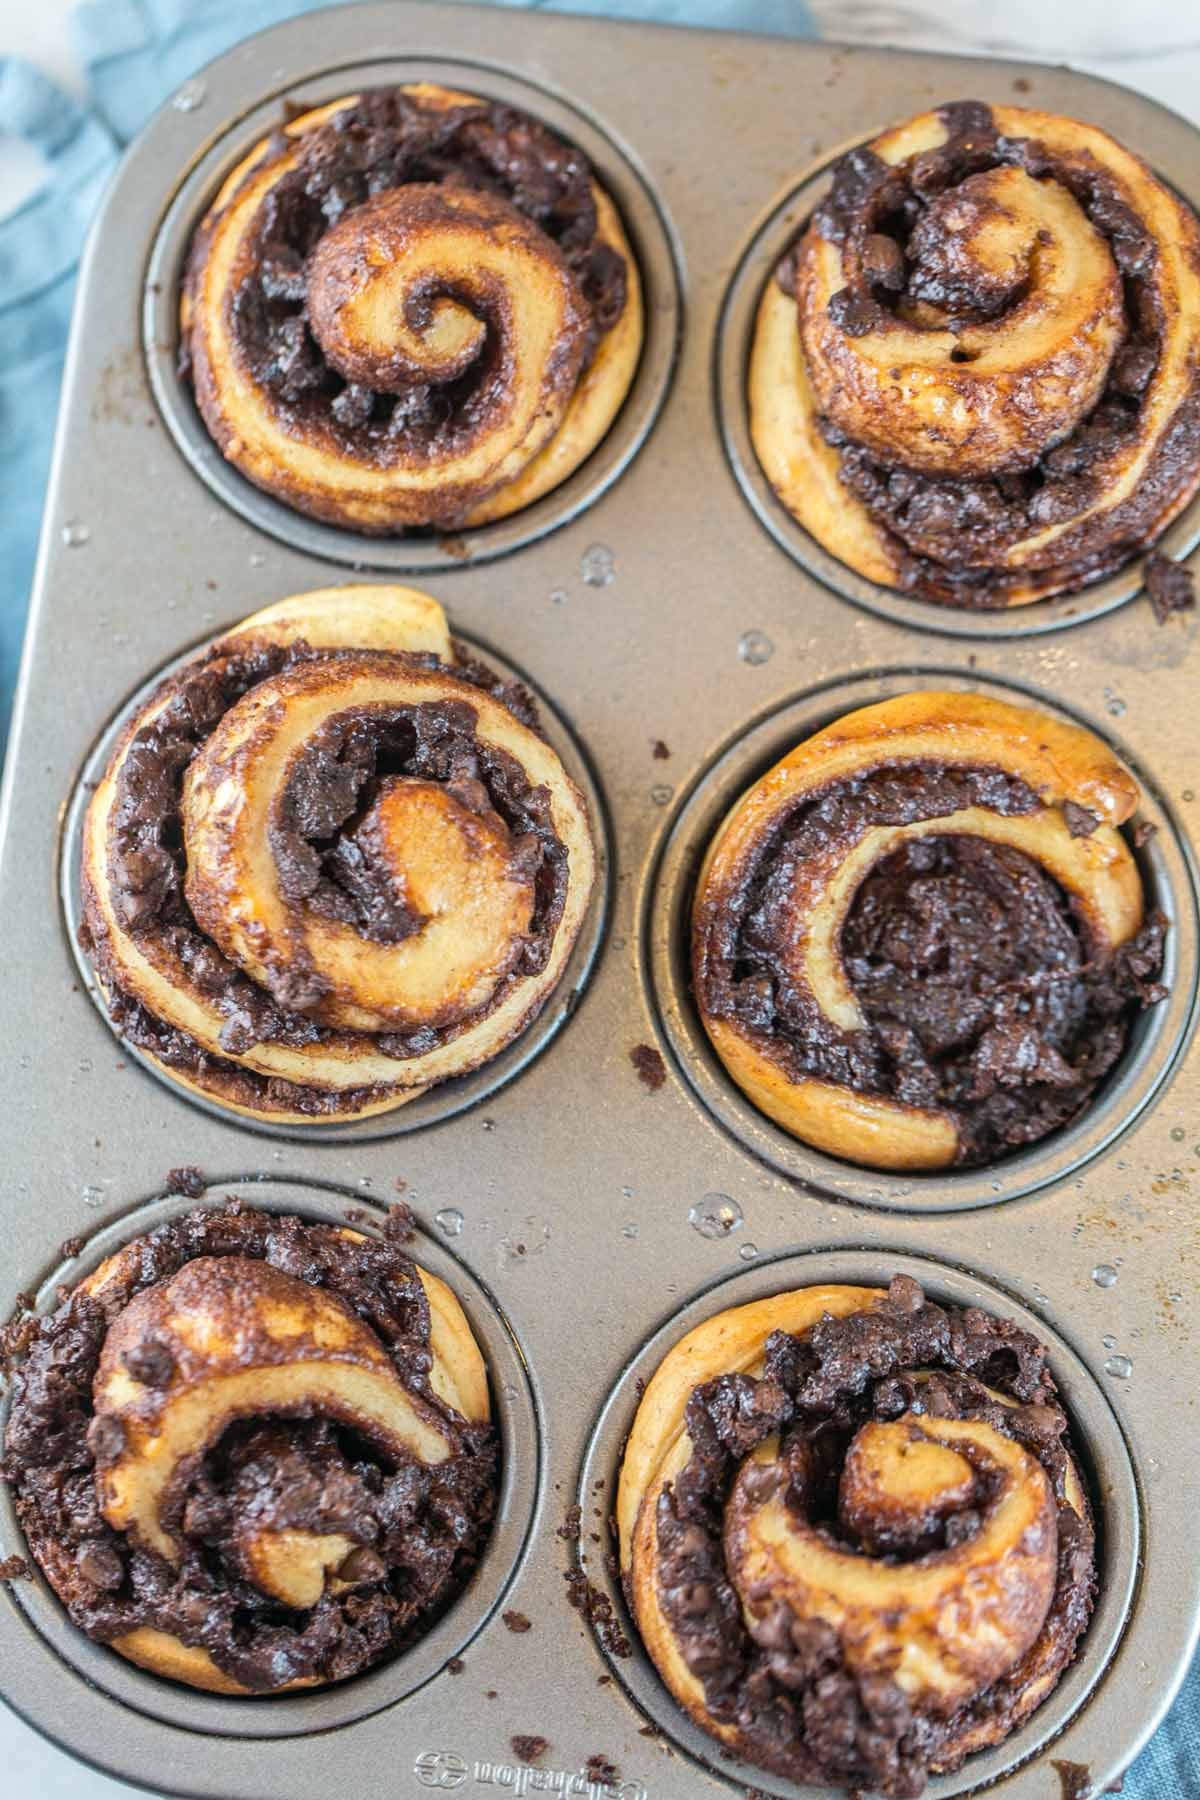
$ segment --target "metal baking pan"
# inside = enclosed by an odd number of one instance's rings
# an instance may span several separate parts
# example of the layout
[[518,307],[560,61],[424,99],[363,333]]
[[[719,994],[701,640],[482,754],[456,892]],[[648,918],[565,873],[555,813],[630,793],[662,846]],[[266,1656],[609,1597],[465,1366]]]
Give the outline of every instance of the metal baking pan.
[[[1200,1284],[1192,1189],[1200,1166],[1200,1058],[1187,1054],[1197,988],[1194,730],[1195,615],[1156,629],[1133,577],[1007,615],[954,613],[871,592],[820,559],[774,508],[748,453],[741,383],[751,306],[821,169],[853,138],[951,97],[1012,98],[1099,122],[1200,204],[1200,135],[1149,100],[1068,71],[457,7],[381,3],[283,25],[233,50],[180,92],[151,123],[114,181],[84,266],[5,795],[0,940],[9,946],[3,1064],[4,1313],[19,1290],[72,1278],[171,1206],[167,1170],[198,1164],[212,1188],[322,1216],[381,1208],[402,1188],[420,1220],[418,1253],[454,1281],[490,1360],[506,1451],[503,1520],[473,1587],[412,1656],[312,1696],[238,1703],[163,1685],[82,1638],[38,1579],[0,1589],[0,1687],[17,1712],[72,1752],[126,1779],[215,1800],[314,1800],[331,1792],[557,1792],[671,1800],[787,1786],[721,1760],[679,1717],[640,1652],[612,1660],[567,1599],[564,1515],[580,1503],[587,1576],[612,1593],[604,1521],[639,1379],[687,1324],[727,1303],[791,1284],[916,1271],[935,1295],[994,1307],[1045,1336],[1089,1467],[1101,1524],[1102,1600],[1077,1662],[1024,1730],[928,1792],[1055,1800],[1058,1760],[1087,1764],[1097,1791],[1124,1769],[1168,1707],[1200,1625],[1190,1418],[1200,1367],[1192,1325]],[[357,1130],[258,1129],[170,1092],[112,1037],[72,951],[71,873],[80,786],[129,696],[185,649],[275,598],[342,578],[414,579],[444,602],[456,630],[530,675],[561,721],[564,753],[594,780],[608,886],[540,1038],[463,1089]],[[1170,998],[1140,1029],[1119,1075],[1080,1125],[995,1169],[903,1182],[823,1161],[750,1112],[711,1060],[687,996],[678,929],[697,852],[726,799],[820,720],[909,684],[997,688],[1087,721],[1136,768],[1157,833],[1143,854],[1143,875],[1170,916]],[[610,441],[557,495],[469,543],[369,541],[304,522],[238,481],[199,433],[171,377],[173,285],[187,232],[218,179],[286,97],[314,101],[373,82],[428,77],[517,101],[582,143],[622,208],[647,282],[650,327],[636,388]],[[628,1052],[657,1043],[670,1073],[660,1092],[641,1085]],[[549,1740],[537,1771],[516,1761],[515,1734]],[[1195,507],[1168,539],[1178,553],[1198,536]],[[532,1630],[513,1637],[501,1609],[527,1614]],[[85,1249],[64,1266],[57,1245],[82,1233]],[[22,1549],[6,1509],[0,1555]],[[616,1766],[612,1782],[583,1772],[595,1756]]]

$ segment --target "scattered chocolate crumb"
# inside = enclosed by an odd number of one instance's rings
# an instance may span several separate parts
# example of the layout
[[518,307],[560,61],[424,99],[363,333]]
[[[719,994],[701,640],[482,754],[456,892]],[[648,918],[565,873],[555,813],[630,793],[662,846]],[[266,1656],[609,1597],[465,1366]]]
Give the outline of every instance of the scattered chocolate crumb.
[[637,1044],[629,1053],[631,1062],[640,1080],[649,1091],[655,1092],[662,1088],[666,1080],[666,1069],[664,1061],[659,1051],[653,1047],[645,1044]]
[[411,1206],[403,1202],[394,1202],[389,1206],[384,1228],[384,1237],[392,1243],[399,1245],[409,1242],[415,1236],[415,1216]]
[[0,1582],[7,1582],[20,1579],[32,1580],[33,1574],[31,1567],[25,1558],[17,1553],[0,1560]]
[[598,1685],[611,1685],[613,1681],[613,1677],[608,1674],[603,1674],[598,1677]]
[[60,1247],[60,1255],[65,1260],[77,1257],[84,1247],[86,1240],[83,1236],[73,1236],[63,1241]]
[[1014,91],[1023,94],[1030,93],[1032,86],[1031,80],[1023,76],[1019,76],[1014,79],[1012,84]]
[[1088,1800],[1091,1788],[1091,1772],[1088,1765],[1066,1760],[1053,1760],[1051,1765],[1059,1775],[1062,1791],[1062,1800]]
[[207,1185],[202,1171],[196,1166],[189,1165],[168,1170],[166,1179],[168,1188],[171,1192],[197,1199],[202,1197]]
[[652,741],[652,755],[655,760],[669,760],[671,753],[669,747],[662,739],[656,739]]
[[646,1389],[646,1382],[643,1377],[639,1376],[635,1378],[635,1394],[639,1400],[643,1397]]
[[602,1785],[614,1782],[618,1776],[617,1767],[606,1757],[599,1753],[588,1758],[584,1766],[584,1771],[590,1781]]
[[1135,849],[1139,850],[1145,847],[1157,833],[1157,826],[1153,821],[1143,820],[1137,823],[1133,832],[1133,842]]
[[217,582],[211,578],[207,578],[205,582],[205,586],[208,591],[216,591],[218,586]]
[[1194,608],[1196,604],[1195,579],[1192,571],[1158,551],[1146,559],[1144,567],[1145,586],[1158,624],[1163,624],[1173,614]]
[[623,1658],[631,1655],[631,1645],[615,1614],[611,1600],[587,1578],[582,1569],[576,1567],[565,1571],[568,1601],[595,1631],[601,1642],[610,1655]]
[[513,1752],[519,1761],[526,1764],[532,1764],[541,1757],[549,1746],[547,1738],[532,1734],[519,1734],[512,1737],[510,1741]]
[[356,1225],[364,1221],[367,1215],[364,1209],[360,1207],[351,1207],[344,1210],[343,1216],[346,1222],[352,1225]]
[[513,1633],[522,1634],[529,1632],[532,1628],[532,1623],[526,1615],[516,1610],[506,1610],[502,1615],[502,1620],[505,1626]]
[[649,1739],[658,1739],[661,1735],[657,1727],[647,1724],[639,1729],[639,1735]]
[[1063,805],[1063,815],[1071,837],[1090,837],[1096,830],[1101,822],[1098,816],[1085,807],[1068,798]]
[[458,1674],[462,1673],[466,1666],[464,1660],[460,1657],[456,1656],[449,1659],[446,1665],[447,1671],[452,1674]]
[[456,560],[464,562],[471,560],[472,554],[471,547],[463,537],[448,536],[439,540],[439,547],[444,554]]
[[496,1699],[498,1696],[498,1690],[490,1689],[485,1691],[485,1698],[492,1700]]
[[567,1510],[563,1524],[556,1529],[556,1535],[565,1542],[578,1542],[580,1535],[582,1512],[579,1505],[572,1505]]

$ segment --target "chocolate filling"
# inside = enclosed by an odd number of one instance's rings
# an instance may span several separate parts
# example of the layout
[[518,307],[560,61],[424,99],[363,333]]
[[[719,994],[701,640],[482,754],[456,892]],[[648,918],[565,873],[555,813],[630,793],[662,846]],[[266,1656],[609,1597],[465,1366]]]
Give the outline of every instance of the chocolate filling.
[[[3,1334],[6,1368],[16,1363],[3,1467],[28,1544],[78,1627],[100,1643],[149,1626],[207,1651],[219,1668],[245,1687],[266,1692],[298,1680],[337,1681],[359,1672],[421,1636],[458,1592],[477,1563],[490,1529],[496,1493],[497,1449],[491,1428],[467,1423],[438,1399],[432,1388],[429,1301],[413,1264],[398,1246],[408,1220],[379,1239],[351,1238],[331,1227],[259,1212],[235,1201],[172,1219],[137,1241],[136,1253],[95,1297],[76,1290],[41,1320],[17,1319]],[[195,1258],[254,1258],[334,1295],[361,1318],[383,1345],[404,1387],[444,1422],[453,1448],[447,1461],[428,1468],[414,1458],[395,1466],[347,1425],[318,1417],[256,1418],[232,1425],[209,1451],[185,1463],[165,1521],[182,1546],[178,1567],[109,1527],[100,1510],[94,1480],[96,1462],[110,1452],[99,1426],[121,1427],[112,1418],[92,1422],[92,1388],[107,1331],[134,1296],[168,1279]],[[290,1610],[243,1578],[241,1556],[246,1531],[290,1528],[348,1536],[356,1545],[337,1573],[348,1586],[305,1611]],[[131,1372],[141,1381],[169,1385],[174,1370],[169,1346],[154,1339],[136,1347]]]
[[[396,943],[423,923],[355,839],[354,826],[388,775],[408,775],[442,783],[469,809],[499,815],[513,838],[514,856],[534,881],[534,913],[516,963],[499,985],[487,1011],[497,1006],[511,983],[544,968],[565,905],[568,855],[555,831],[548,792],[529,783],[514,757],[481,741],[471,705],[456,698],[397,708],[346,710],[313,737],[293,763],[269,836],[282,892],[289,904],[350,923],[364,938]],[[249,641],[230,650],[219,643],[169,679],[170,699],[150,723],[136,728],[119,772],[109,827],[109,890],[116,920],[148,956],[157,944],[182,963],[190,979],[225,1018],[220,1042],[233,1058],[262,1041],[297,1047],[320,1040],[324,1030],[304,1010],[317,1004],[324,989],[315,971],[297,964],[273,973],[270,993],[243,973],[201,932],[186,902],[181,796],[186,768],[227,711],[257,684],[298,663],[337,660],[343,652],[314,649],[302,641],[282,646]],[[191,1038],[158,1018],[120,984],[102,916],[85,886],[85,919],[79,935],[105,987],[113,1023],[130,1042],[183,1072],[227,1071],[262,1101],[315,1116],[372,1098],[381,1088],[328,1092],[257,1075],[206,1051]],[[521,684],[501,679],[457,645],[453,674],[492,695],[532,730],[539,727],[532,698]],[[446,1040],[459,1027],[379,1034],[372,1043],[384,1056],[411,1058]],[[432,654],[404,658],[423,668],[441,667]]]
[[[1200,466],[1200,372],[1196,372],[1178,413],[1132,495],[1101,518],[1069,525],[1101,496],[1098,460],[1135,443],[1142,427],[1142,400],[1161,356],[1167,324],[1150,279],[1158,255],[1153,238],[1108,176],[1086,155],[1058,157],[1036,140],[1001,136],[986,104],[965,101],[938,109],[950,135],[945,144],[892,167],[866,147],[850,151],[836,166],[831,190],[814,215],[811,230],[857,254],[859,269],[829,303],[830,318],[850,337],[885,329],[916,303],[943,308],[950,331],[999,316],[1025,296],[1022,286],[997,288],[995,274],[959,255],[955,237],[940,227],[945,197],[982,171],[1010,165],[1066,187],[1107,242],[1123,279],[1128,336],[1112,362],[1101,398],[1088,416],[1032,465],[981,479],[956,478],[885,463],[827,419],[822,433],[838,454],[840,479],[886,533],[905,589],[926,600],[982,610],[1006,605],[1013,587],[1048,571],[1044,564],[1006,570],[1005,551],[1048,527],[1068,525],[1051,550],[1054,581],[1073,588],[1098,579],[1129,561],[1156,536],[1166,505]],[[786,292],[795,293],[796,260],[790,253],[778,272]]]
[[1108,957],[1098,953],[1069,898],[1047,872],[1017,849],[964,835],[933,835],[907,841],[878,862],[857,891],[841,930],[841,959],[866,1021],[861,1031],[842,1030],[823,1014],[810,990],[789,975],[795,868],[876,826],[904,825],[980,806],[1007,817],[1034,813],[1042,804],[1026,784],[997,770],[904,764],[831,786],[782,820],[738,890],[703,929],[703,951],[697,960],[697,993],[708,1014],[730,1020],[795,1080],[812,1077],[917,1107],[950,1111],[959,1135],[958,1162],[980,1164],[1044,1136],[1078,1115],[1120,1057],[1136,1010],[1158,999],[1165,921],[1155,913],[1133,940]]
[[[1090,1517],[1079,1518],[1065,1498],[1070,1457],[1065,1424],[1042,1346],[1012,1323],[972,1309],[942,1308],[927,1302],[917,1282],[898,1276],[881,1308],[836,1319],[828,1316],[801,1338],[777,1331],[767,1340],[762,1378],[730,1373],[693,1389],[685,1414],[693,1454],[677,1480],[663,1489],[657,1507],[657,1593],[686,1666],[701,1682],[712,1718],[739,1727],[744,1751],[762,1766],[797,1783],[819,1782],[903,1797],[920,1795],[930,1768],[957,1768],[972,1728],[986,1724],[993,1742],[1023,1717],[1023,1699],[1037,1671],[1065,1669],[1090,1616],[1094,1591],[1094,1534]],[[741,1602],[726,1573],[722,1544],[724,1510],[740,1465],[769,1435],[781,1433],[779,1462],[753,1474],[766,1486],[789,1481],[788,1502],[839,1547],[901,1563],[969,1539],[981,1526],[978,1505],[923,1520],[911,1541],[864,1542],[837,1512],[838,1477],[851,1439],[868,1420],[893,1420],[908,1412],[984,1422],[1023,1445],[1045,1468],[1057,1501],[1058,1559],[1056,1590],[1037,1644],[1012,1670],[948,1718],[914,1707],[887,1673],[855,1674],[834,1628],[820,1619],[802,1619],[780,1598],[747,1628]],[[1018,1402],[1008,1407],[986,1393],[988,1387]]]
[[[401,392],[380,392],[346,379],[330,366],[309,326],[306,263],[328,230],[370,198],[412,184],[441,184],[495,194],[515,206],[555,244],[579,284],[588,313],[583,368],[624,309],[627,277],[624,257],[597,238],[597,217],[588,158],[532,117],[505,105],[478,102],[440,109],[395,88],[371,90],[304,135],[299,163],[280,178],[261,204],[247,269],[228,302],[234,334],[249,374],[295,436],[318,432],[351,457],[363,457],[381,466],[424,445],[445,448],[472,436],[500,371],[494,328],[470,367],[446,382],[410,385]],[[194,284],[207,252],[203,228],[194,246],[189,280]],[[281,132],[269,145],[267,157],[295,147]],[[190,379],[190,358],[185,338],[180,371]]]

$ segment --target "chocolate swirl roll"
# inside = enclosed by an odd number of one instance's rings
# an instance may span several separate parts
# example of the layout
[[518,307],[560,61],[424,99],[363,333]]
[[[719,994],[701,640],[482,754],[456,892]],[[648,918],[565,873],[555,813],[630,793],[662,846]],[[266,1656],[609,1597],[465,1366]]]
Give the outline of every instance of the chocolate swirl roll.
[[623,1457],[617,1507],[622,1576],[641,1637],[668,1689],[697,1724],[732,1751],[787,1779],[906,1797],[920,1795],[928,1775],[955,1770],[973,1752],[1004,1741],[1054,1689],[1089,1619],[1094,1591],[1094,1537],[1090,1509],[1042,1346],[1010,1322],[928,1302],[915,1280],[898,1276],[887,1291],[851,1286],[808,1287],[723,1311],[693,1330],[669,1352],[646,1389]]
[[464,657],[434,600],[402,588],[349,587],[296,596],[256,613],[166,679],[127,725],[89,807],[84,831],[82,936],[116,1027],[178,1083],[255,1118],[296,1121],[342,1119],[382,1112],[490,1060],[533,1020],[559,981],[585,916],[595,879],[595,852],[584,800],[539,730],[529,693]]
[[485,1365],[459,1302],[445,1283],[417,1266],[399,1247],[406,1221],[391,1220],[382,1240],[289,1216],[270,1216],[235,1202],[175,1218],[113,1254],[43,1317],[19,1316],[5,1333],[16,1367],[3,1466],[31,1552],[77,1627],[155,1674],[221,1694],[259,1694],[344,1680],[408,1645],[443,1611],[477,1563],[494,1511],[497,1463]]
[[602,440],[629,390],[643,338],[638,269],[614,206],[578,150],[520,111],[431,84],[354,94],[291,119],[252,151],[226,181],[195,237],[182,296],[182,363],[206,426],[226,457],[255,484],[312,517],[373,534],[476,525],[514,513],[562,482]]
[[987,1161],[1040,1138],[1080,1113],[1119,1058],[1136,1010],[1162,997],[1163,916],[1147,916],[1137,863],[1120,830],[1140,798],[1134,777],[1090,731],[975,693],[912,692],[851,713],[798,746],[744,794],[719,828],[703,863],[693,908],[692,965],[696,1001],[706,1030],[726,1070],[756,1105],[795,1136],[832,1155],[880,1169],[928,1170]]
[[872,581],[932,601],[969,608],[1010,607],[1085,585],[1117,569],[1151,545],[1200,487],[1200,227],[1191,209],[1136,157],[1093,125],[1026,109],[964,101],[917,117],[842,158],[829,192],[761,300],[749,373],[752,436],[763,467],[786,508],[835,557]]

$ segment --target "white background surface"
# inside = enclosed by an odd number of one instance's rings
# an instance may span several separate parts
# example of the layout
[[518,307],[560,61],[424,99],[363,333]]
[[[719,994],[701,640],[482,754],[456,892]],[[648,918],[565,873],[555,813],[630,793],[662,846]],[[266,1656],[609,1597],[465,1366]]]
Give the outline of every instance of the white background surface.
[[[1200,123],[1200,7],[1195,0],[1004,0],[929,0],[926,5],[889,4],[883,0],[807,0],[824,37],[963,53],[975,51],[1067,63],[1141,90]],[[0,1707],[0,1783],[8,1793],[25,1800],[130,1800],[140,1791],[86,1769],[47,1743],[7,1710]],[[0,0],[0,54],[21,54],[76,92],[82,91],[82,78],[71,46],[69,22],[72,0]],[[0,137],[0,195],[6,208],[37,182],[36,159]],[[745,0],[746,19],[753,18],[753,0]]]

